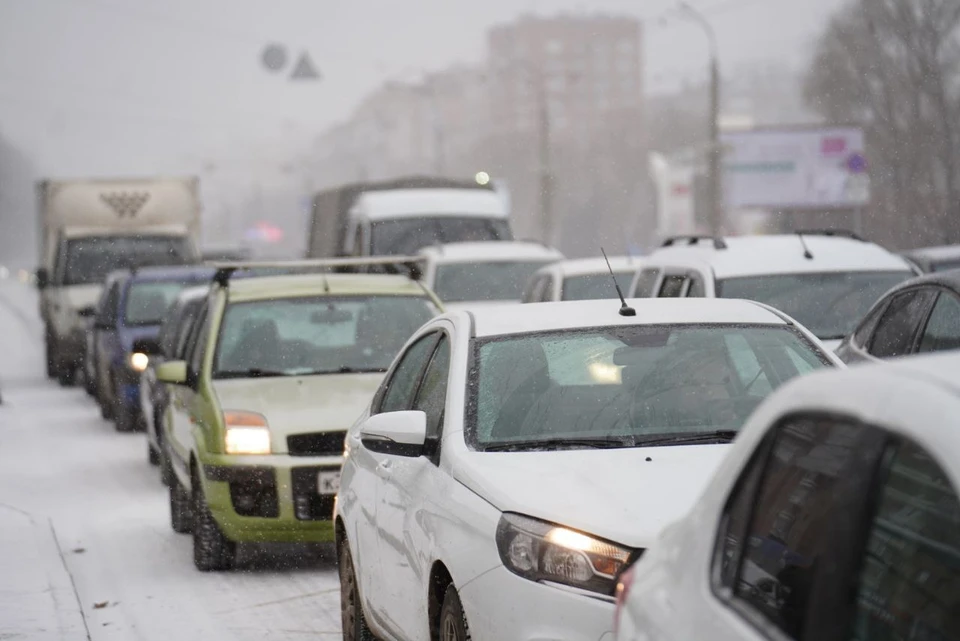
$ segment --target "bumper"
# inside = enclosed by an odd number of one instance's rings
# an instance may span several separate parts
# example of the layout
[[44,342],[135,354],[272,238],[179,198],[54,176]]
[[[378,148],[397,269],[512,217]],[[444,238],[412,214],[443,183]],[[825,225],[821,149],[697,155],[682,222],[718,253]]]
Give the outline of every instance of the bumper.
[[517,641],[613,641],[614,603],[564,589],[533,582],[513,574],[501,565],[461,587],[460,594],[473,638],[477,641],[501,641],[508,638]]
[[332,517],[335,494],[319,494],[318,485],[320,472],[339,472],[343,457],[296,457],[279,454],[267,456],[240,456],[218,455],[208,457],[203,463],[204,488],[208,505],[217,523],[229,539],[239,542],[332,542],[334,538]]

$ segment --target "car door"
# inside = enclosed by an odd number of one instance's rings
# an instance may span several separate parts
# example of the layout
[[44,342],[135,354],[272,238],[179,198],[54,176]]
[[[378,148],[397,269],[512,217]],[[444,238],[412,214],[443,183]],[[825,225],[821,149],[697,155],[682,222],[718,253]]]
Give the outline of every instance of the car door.
[[118,347],[119,335],[117,326],[118,322],[122,282],[118,281],[112,285],[106,297],[103,307],[99,310],[95,324],[95,336],[93,342],[96,361],[96,371],[99,381],[99,389],[101,393],[101,403],[112,403],[114,395],[112,373],[112,357]]
[[436,504],[431,492],[444,485],[438,478],[441,436],[446,403],[451,355],[450,341],[446,333],[441,332],[429,362],[421,378],[409,409],[424,411],[427,418],[427,436],[424,455],[419,457],[390,457],[389,464],[381,474],[377,519],[381,534],[379,540],[381,575],[384,579],[385,601],[390,604],[386,614],[401,638],[426,638],[428,634],[425,607],[426,602],[430,536],[425,527],[425,505]]
[[[870,495],[880,462],[884,461],[889,439],[884,431],[841,416],[810,412],[788,416],[772,428],[742,472],[724,508],[716,538],[711,584],[717,607],[727,610],[726,614],[704,612],[701,621],[719,624],[712,638],[789,639],[798,641],[836,639],[837,623],[849,614],[849,578],[859,570],[859,559],[850,553],[862,544],[863,524],[871,515]],[[744,628],[754,630],[750,636],[741,635]]]
[[178,465],[182,474],[186,477],[188,473],[189,456],[191,447],[196,395],[195,383],[204,352],[205,345],[209,332],[208,309],[205,305],[199,312],[185,350],[185,358],[187,362],[188,378],[187,384],[172,386],[170,402],[170,450],[173,455],[173,462]]
[[[380,486],[393,460],[386,455],[370,451],[361,444],[358,425],[350,430],[349,439],[350,455],[344,470],[338,508],[342,511],[354,544],[355,564],[359,575],[361,595],[369,607],[369,614],[381,625],[388,625],[386,612],[391,608],[385,594],[388,590],[390,581],[381,580],[380,538],[385,535],[378,522],[379,497],[383,492]],[[436,332],[430,331],[412,342],[401,355],[377,392],[371,405],[371,414],[410,409],[423,371],[433,352],[438,336]]]
[[871,360],[881,360],[906,355],[913,353],[921,329],[936,297],[936,291],[929,287],[921,287],[902,292],[893,296],[877,323],[866,349]]

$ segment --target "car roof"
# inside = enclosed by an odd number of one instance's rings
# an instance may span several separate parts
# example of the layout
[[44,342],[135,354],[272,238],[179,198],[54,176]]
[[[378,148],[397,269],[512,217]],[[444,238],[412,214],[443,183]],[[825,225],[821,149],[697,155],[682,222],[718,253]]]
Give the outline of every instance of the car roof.
[[892,291],[899,291],[903,289],[920,285],[939,285],[960,293],[960,269],[951,269],[922,275],[904,282],[895,287]]
[[208,295],[210,291],[210,284],[206,284],[207,285],[193,286],[184,288],[178,293],[175,304],[182,305],[194,300],[201,299]]
[[907,257],[931,260],[939,260],[960,258],[960,245],[946,245],[944,246],[935,246],[915,249],[902,252]]
[[692,245],[674,245],[657,249],[649,256],[654,262],[670,265],[694,265],[711,268],[717,278],[774,274],[862,271],[914,271],[907,260],[874,243],[843,237],[806,234],[801,237],[814,258],[805,258],[803,245],[797,234],[780,234],[732,237],[724,238],[725,248],[718,249],[708,240]]
[[563,256],[559,251],[536,242],[520,241],[484,241],[480,242],[460,242],[429,246],[420,250],[419,254],[440,263],[449,262],[467,262],[471,261],[486,262],[526,259],[562,260]]
[[[563,278],[567,277],[608,273],[607,262],[601,257],[596,258],[568,259],[557,262],[549,266]],[[609,256],[610,266],[615,272],[636,270],[642,266],[642,259],[634,256]]]
[[215,272],[214,267],[202,265],[185,265],[181,266],[158,266],[139,268],[131,272],[131,282],[152,281],[180,281],[187,280],[194,281],[211,280]]
[[292,275],[257,276],[240,278],[229,281],[229,299],[233,302],[304,296],[399,295],[429,297],[425,288],[418,283],[404,276],[375,274],[300,274]]
[[619,302],[611,299],[578,301],[494,305],[467,309],[461,312],[471,315],[474,334],[479,337],[543,331],[611,326],[679,324],[787,325],[785,319],[767,307],[752,301],[733,299],[702,298],[694,299],[663,299],[644,298],[627,300],[636,311],[636,316],[626,317],[619,314]]

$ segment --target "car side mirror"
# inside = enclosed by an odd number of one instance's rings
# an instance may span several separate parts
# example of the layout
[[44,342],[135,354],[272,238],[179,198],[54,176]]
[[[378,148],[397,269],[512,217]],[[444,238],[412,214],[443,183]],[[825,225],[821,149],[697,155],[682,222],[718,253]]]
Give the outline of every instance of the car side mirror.
[[154,338],[141,338],[135,340],[132,345],[132,352],[139,352],[151,356],[159,354],[161,351],[159,341]]
[[188,385],[188,367],[186,361],[179,360],[177,361],[171,361],[160,364],[156,369],[156,375],[158,380],[162,382],[174,385]]
[[46,289],[49,285],[49,272],[47,268],[41,268],[36,269],[36,285],[38,289]]
[[410,410],[382,413],[371,416],[360,426],[360,438],[364,447],[371,451],[391,455],[407,457],[418,457],[423,454],[427,427],[426,414],[422,411]]

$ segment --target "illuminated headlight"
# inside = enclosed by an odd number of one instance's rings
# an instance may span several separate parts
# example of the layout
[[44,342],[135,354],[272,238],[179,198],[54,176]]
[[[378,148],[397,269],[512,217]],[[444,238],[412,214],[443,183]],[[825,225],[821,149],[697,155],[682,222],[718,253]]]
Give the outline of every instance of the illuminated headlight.
[[225,453],[230,454],[271,454],[270,434],[265,417],[257,413],[236,411],[225,411],[224,416],[225,430]]
[[617,576],[630,557],[630,550],[609,542],[572,530],[539,520],[512,513],[504,513],[501,518],[497,530],[496,539],[500,557],[505,567],[519,576],[535,581],[555,582],[610,596],[614,594]]
[[141,352],[134,352],[129,355],[128,361],[130,368],[137,372],[141,372],[145,370],[149,362],[149,357],[145,354]]

